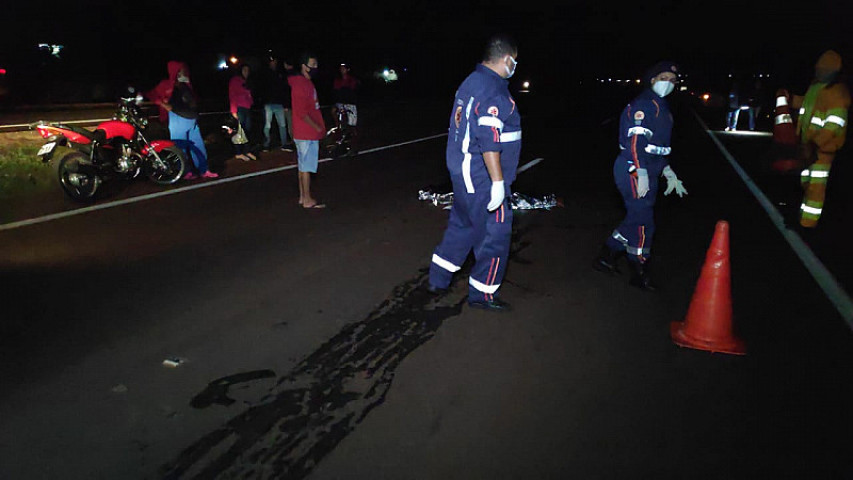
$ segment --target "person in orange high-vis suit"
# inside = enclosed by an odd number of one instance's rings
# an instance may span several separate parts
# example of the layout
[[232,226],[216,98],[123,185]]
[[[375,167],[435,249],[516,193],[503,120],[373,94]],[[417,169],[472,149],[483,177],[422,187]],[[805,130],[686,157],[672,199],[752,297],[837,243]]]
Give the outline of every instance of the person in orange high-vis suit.
[[842,62],[840,55],[832,50],[822,53],[815,66],[815,78],[804,96],[793,96],[792,103],[794,110],[799,109],[797,128],[801,143],[801,154],[807,166],[801,173],[801,182],[805,192],[800,209],[800,226],[807,228],[816,227],[823,210],[826,188],[832,163],[836,154],[845,142],[848,111],[851,100],[848,88],[840,77]]

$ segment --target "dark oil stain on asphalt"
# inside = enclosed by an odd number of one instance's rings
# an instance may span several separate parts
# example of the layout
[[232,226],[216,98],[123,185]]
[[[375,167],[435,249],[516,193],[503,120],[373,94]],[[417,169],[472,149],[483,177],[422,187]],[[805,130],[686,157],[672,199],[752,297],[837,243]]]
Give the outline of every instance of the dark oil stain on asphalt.
[[[407,356],[432,338],[445,320],[460,313],[467,297],[467,272],[470,268],[470,260],[457,275],[449,293],[437,297],[425,291],[429,272],[424,268],[418,276],[395,287],[392,294],[362,321],[347,326],[338,334],[301,362],[256,404],[188,447],[169,463],[161,466],[160,473],[164,479],[191,478],[277,478],[302,479],[363,420],[371,410],[382,403],[393,382],[396,369]],[[227,397],[228,386],[274,375],[271,370],[263,370],[224,377],[210,383],[206,389],[192,399],[192,407],[203,408],[214,404],[229,405],[234,401]],[[529,245],[513,238],[510,258]]]
[[205,408],[213,404],[228,406],[236,401],[227,396],[228,390],[230,386],[237,384],[264,378],[272,378],[277,375],[271,370],[260,370],[232,375],[215,380],[209,384],[205,390],[193,398],[190,403],[191,406],[198,409]]

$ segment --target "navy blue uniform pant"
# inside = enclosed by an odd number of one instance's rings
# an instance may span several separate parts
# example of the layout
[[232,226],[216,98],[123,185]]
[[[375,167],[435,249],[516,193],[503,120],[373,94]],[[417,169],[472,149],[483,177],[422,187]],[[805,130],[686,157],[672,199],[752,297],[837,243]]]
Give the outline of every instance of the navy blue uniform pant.
[[649,179],[649,192],[642,198],[637,197],[637,178],[628,173],[624,159],[618,157],[614,164],[614,180],[622,198],[627,211],[625,218],[613,232],[607,243],[608,247],[616,251],[626,251],[629,260],[634,261],[645,262],[649,257],[655,230],[654,215],[654,206],[657,195],[659,180],[663,165],[646,165]]
[[431,265],[429,282],[433,286],[439,288],[449,287],[453,274],[461,268],[472,249],[476,261],[469,278],[469,300],[493,300],[500,285],[506,269],[511,239],[513,213],[508,197],[496,211],[490,212],[486,209],[490,199],[491,181],[487,179],[475,183],[475,193],[471,194],[467,192],[462,177],[452,176],[454,197],[447,228],[442,241],[434,251]]

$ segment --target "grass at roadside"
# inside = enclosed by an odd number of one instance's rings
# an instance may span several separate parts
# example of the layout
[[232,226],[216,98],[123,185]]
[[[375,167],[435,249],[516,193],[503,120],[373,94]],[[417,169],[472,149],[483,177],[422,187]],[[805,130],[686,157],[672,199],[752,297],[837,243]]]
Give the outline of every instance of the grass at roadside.
[[52,170],[50,166],[43,163],[35,156],[42,143],[41,138],[34,132],[0,133],[0,199],[5,200],[33,194],[51,188],[52,176]]

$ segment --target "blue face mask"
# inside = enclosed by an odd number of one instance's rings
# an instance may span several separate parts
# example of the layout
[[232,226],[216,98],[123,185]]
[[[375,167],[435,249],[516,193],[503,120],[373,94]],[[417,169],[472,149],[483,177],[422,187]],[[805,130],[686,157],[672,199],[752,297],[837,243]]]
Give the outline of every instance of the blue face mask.
[[670,94],[674,89],[675,85],[669,81],[659,80],[652,86],[652,90],[661,97],[664,97]]

